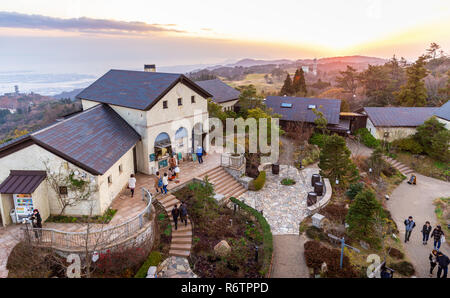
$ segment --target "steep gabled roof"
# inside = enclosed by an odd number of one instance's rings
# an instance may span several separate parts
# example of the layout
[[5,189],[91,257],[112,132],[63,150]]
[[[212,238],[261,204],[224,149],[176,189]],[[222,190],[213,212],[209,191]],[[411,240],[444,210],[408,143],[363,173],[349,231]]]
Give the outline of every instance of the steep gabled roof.
[[445,120],[450,121],[450,101],[447,101],[447,102],[435,111],[434,115]]
[[437,109],[438,108],[432,107],[365,107],[364,110],[367,114],[372,123],[376,126],[387,127],[416,127],[423,124],[427,120],[430,118]]
[[140,135],[108,105],[103,104],[99,104],[76,115],[30,134],[24,137],[13,141],[4,146],[0,147],[0,158],[28,146],[34,144],[38,145],[58,156],[87,171],[95,175],[102,175],[113,165],[141,139]]
[[341,101],[342,100],[332,99],[310,98],[279,96],[268,96],[264,103],[276,113],[282,115],[281,120],[306,122],[313,123],[316,117],[311,107],[315,105],[315,108],[323,113],[329,124],[335,125],[339,124],[339,120]]
[[233,100],[237,100],[240,96],[240,92],[232,87],[228,85],[219,79],[212,79],[214,80],[197,81],[196,83],[201,87],[207,91],[212,94],[213,98],[212,98],[214,102],[218,103],[222,103]]
[[198,93],[206,98],[213,96],[182,74],[119,70],[110,70],[104,75],[77,95],[76,98],[83,99],[141,110],[148,110],[178,83],[180,82],[186,85]]

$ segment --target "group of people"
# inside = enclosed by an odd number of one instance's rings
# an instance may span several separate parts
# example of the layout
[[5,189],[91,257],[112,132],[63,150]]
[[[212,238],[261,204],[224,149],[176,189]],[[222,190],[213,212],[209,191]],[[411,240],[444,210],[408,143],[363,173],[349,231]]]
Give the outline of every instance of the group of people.
[[180,221],[185,223],[185,226],[187,226],[187,206],[185,202],[182,202],[182,203],[179,208],[178,208],[176,204],[174,206],[171,212],[174,221],[175,229],[176,231],[178,227],[178,218],[180,218]]
[[[450,261],[449,257],[444,254],[439,250],[443,242],[445,242],[445,235],[440,225],[438,225],[433,230],[431,225],[429,221],[426,221],[422,228],[421,232],[423,237],[422,242],[423,245],[427,245],[427,243],[430,238],[434,238],[434,247],[433,251],[429,254],[430,266],[430,276],[432,276],[434,268],[438,265],[437,277],[441,278],[442,271],[443,273],[442,278],[447,278],[448,268]],[[416,225],[411,215],[404,221],[405,227],[405,243],[409,241],[412,232]]]

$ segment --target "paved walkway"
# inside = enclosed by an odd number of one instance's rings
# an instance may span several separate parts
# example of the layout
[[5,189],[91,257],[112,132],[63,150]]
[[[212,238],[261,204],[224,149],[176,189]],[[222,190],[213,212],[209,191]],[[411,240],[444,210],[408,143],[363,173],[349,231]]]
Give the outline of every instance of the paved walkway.
[[197,276],[191,269],[187,258],[175,256],[171,256],[165,260],[158,266],[158,270],[157,277],[160,278],[197,278]]
[[13,226],[9,226],[5,228],[0,228],[0,278],[6,278],[8,275],[8,271],[6,267],[9,254],[19,241],[20,229],[21,225],[15,225]]
[[304,252],[304,244],[306,240],[304,236],[294,235],[273,235],[274,255],[271,278],[309,278],[309,270],[305,263]]
[[[412,216],[416,223],[416,227],[413,231],[409,243],[403,243],[407,254],[415,268],[417,277],[428,277],[429,264],[428,257],[433,247],[432,241],[428,241],[428,245],[423,245],[421,230],[425,221],[430,221],[433,228],[437,225],[437,219],[434,212],[435,208],[433,202],[436,198],[445,196],[446,197],[450,196],[450,183],[417,174],[417,186],[407,184],[406,180],[394,190],[389,201],[387,201],[387,206],[400,231],[401,240],[404,241],[404,221],[408,216]],[[446,243],[442,245],[441,249],[446,255],[450,255],[450,245]]]
[[[306,201],[307,193],[313,189],[310,184],[311,175],[320,171],[316,166],[304,168],[301,172],[292,166],[288,169],[287,165],[280,165],[280,175],[273,175],[271,171],[267,171],[266,182],[263,188],[259,191],[247,191],[241,198],[245,200],[245,203],[260,211],[262,210],[264,216],[270,225],[271,229],[273,235],[292,234],[298,235],[300,222],[307,216],[306,210],[307,206]],[[281,184],[281,180],[288,177],[295,180],[296,184],[291,186],[285,186]]]

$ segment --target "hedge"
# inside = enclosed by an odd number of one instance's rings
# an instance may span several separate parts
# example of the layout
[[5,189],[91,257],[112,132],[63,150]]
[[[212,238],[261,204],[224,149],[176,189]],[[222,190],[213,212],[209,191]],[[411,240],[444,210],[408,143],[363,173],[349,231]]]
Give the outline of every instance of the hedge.
[[138,271],[135,276],[135,278],[146,278],[148,270],[151,266],[158,266],[162,259],[162,257],[161,253],[157,251],[154,251],[150,253],[147,259]]
[[270,226],[266,220],[261,213],[237,199],[231,196],[230,200],[244,210],[250,213],[256,218],[260,225],[263,231],[263,242],[264,254],[263,267],[260,273],[265,276],[269,271],[271,263],[273,251],[273,240]]
[[253,187],[255,191],[257,191],[263,188],[264,185],[266,180],[266,173],[265,171],[261,171],[256,179],[253,180]]
[[423,152],[424,151],[422,145],[413,138],[412,137],[408,137],[408,138],[399,139],[392,142],[392,145],[404,151],[408,151],[412,153],[413,154],[419,154]]
[[380,142],[371,134],[367,128],[361,128],[356,131],[356,135],[361,137],[361,140],[363,144],[370,148],[375,148],[380,145]]

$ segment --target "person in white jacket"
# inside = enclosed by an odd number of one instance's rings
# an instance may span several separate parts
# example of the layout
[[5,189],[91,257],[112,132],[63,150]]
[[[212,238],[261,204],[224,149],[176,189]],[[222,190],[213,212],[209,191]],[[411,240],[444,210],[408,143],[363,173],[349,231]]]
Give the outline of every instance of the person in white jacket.
[[166,174],[165,172],[162,181],[163,179],[163,186],[164,194],[167,194],[168,190],[167,187],[169,183],[167,172]]

